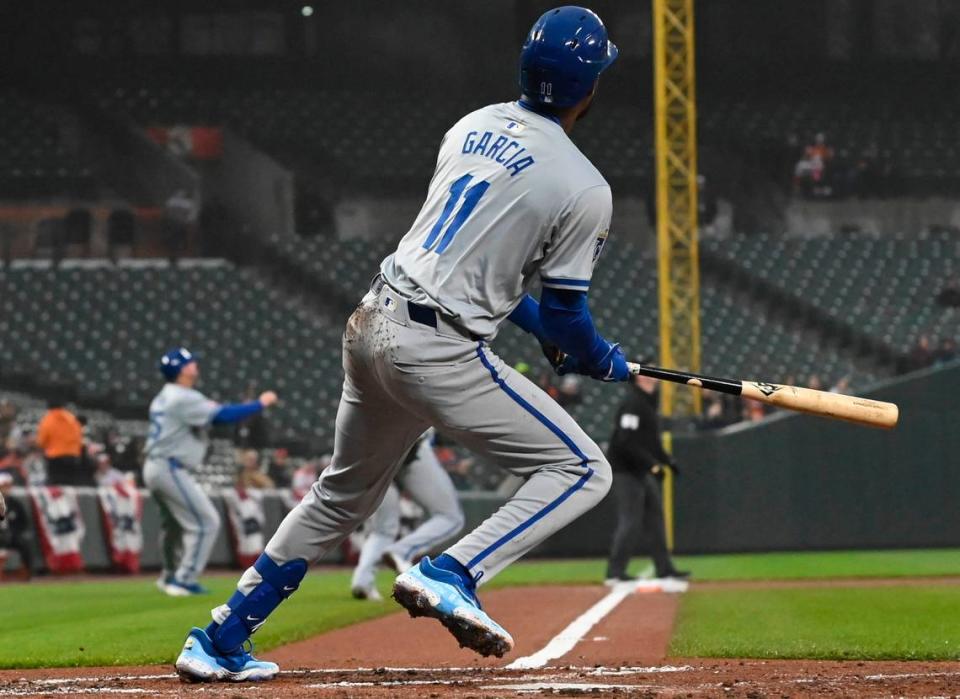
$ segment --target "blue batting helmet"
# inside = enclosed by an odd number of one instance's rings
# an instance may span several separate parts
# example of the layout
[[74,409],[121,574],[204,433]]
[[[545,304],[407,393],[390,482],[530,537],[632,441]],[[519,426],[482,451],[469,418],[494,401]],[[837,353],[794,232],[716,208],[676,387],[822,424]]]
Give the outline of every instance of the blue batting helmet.
[[520,68],[520,86],[522,95],[534,103],[564,108],[574,105],[589,94],[601,72],[614,62],[619,53],[615,44],[609,40],[606,28],[598,16],[591,10],[576,6],[563,6],[549,11],[540,17],[530,31],[521,51]]
[[180,347],[166,352],[161,358],[159,364],[159,368],[161,372],[168,381],[172,381],[176,380],[182,370],[186,365],[195,361],[195,357],[187,348]]

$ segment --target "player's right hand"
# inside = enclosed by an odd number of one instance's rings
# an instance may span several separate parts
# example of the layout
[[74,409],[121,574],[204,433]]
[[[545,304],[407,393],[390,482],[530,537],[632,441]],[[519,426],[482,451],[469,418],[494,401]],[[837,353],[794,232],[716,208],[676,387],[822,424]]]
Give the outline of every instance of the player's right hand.
[[266,391],[261,393],[258,400],[264,407],[268,407],[274,404],[278,401],[278,397],[276,393],[272,391]]

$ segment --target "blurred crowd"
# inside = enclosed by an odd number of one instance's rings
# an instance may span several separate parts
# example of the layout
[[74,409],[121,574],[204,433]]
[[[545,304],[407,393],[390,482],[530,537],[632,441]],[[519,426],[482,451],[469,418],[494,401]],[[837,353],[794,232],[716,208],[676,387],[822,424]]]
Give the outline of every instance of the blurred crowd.
[[829,144],[826,135],[821,132],[815,135],[812,142],[804,144],[793,134],[788,139],[788,148],[794,154],[793,177],[793,189],[795,194],[809,199],[882,198],[895,195],[900,189],[897,173],[890,152],[882,151],[875,143],[857,152]]
[[85,416],[76,414],[67,408],[62,400],[50,400],[48,409],[36,425],[19,419],[19,408],[13,401],[0,399],[0,473],[9,476],[13,484],[21,486],[56,485],[110,485],[119,481],[132,481],[139,470],[139,439],[121,436],[115,428],[92,429]]
[[[142,487],[142,438],[121,435],[114,427],[92,427],[84,415],[75,413],[59,400],[49,401],[47,410],[38,421],[24,420],[15,402],[5,399],[0,401],[0,477],[11,486],[69,485],[74,486],[109,486],[119,482],[130,482]],[[241,488],[288,490],[295,499],[301,498],[331,460],[330,454],[305,458],[292,455],[288,449],[273,447],[270,442],[268,418],[260,415],[240,426],[232,436],[236,445],[234,485]],[[439,435],[435,447],[438,457],[460,490],[495,489],[502,475],[496,469],[486,467],[453,442]]]
[[918,339],[917,343],[909,353],[901,359],[898,368],[901,373],[919,370],[954,360],[958,357],[956,340],[951,337],[945,337],[936,342],[927,334],[923,334]]

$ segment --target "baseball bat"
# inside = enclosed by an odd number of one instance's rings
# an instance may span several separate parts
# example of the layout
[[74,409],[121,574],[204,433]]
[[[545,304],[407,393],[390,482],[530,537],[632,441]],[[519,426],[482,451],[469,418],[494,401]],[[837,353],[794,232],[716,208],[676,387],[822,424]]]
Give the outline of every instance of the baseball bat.
[[891,403],[806,388],[762,382],[746,381],[719,378],[628,362],[631,374],[642,375],[661,380],[674,382],[733,395],[742,396],[782,408],[846,421],[867,426],[889,429],[896,425],[899,417],[898,405]]

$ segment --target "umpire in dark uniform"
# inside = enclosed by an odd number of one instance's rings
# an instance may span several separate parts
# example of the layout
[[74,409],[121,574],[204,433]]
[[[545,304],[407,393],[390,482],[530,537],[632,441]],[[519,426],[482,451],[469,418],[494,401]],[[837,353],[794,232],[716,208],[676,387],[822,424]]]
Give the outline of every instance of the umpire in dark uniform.
[[687,578],[690,574],[674,569],[667,547],[660,482],[665,466],[677,470],[662,445],[657,410],[658,393],[656,379],[636,375],[626,388],[628,395],[617,411],[615,427],[607,454],[614,476],[612,490],[617,501],[618,521],[611,548],[606,577],[608,584],[637,579],[627,574],[629,560],[645,534],[658,578],[671,577]]

